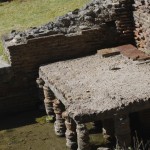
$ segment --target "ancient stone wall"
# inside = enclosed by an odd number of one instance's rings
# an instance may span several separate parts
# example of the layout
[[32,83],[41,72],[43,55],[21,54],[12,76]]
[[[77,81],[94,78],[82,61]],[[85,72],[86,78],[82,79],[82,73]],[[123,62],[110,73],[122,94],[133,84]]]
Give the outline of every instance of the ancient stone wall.
[[109,47],[113,45],[117,45],[118,43],[117,33],[112,30],[114,29],[109,28],[106,24],[106,27],[101,29],[92,29],[84,31],[82,31],[82,33],[71,35],[72,36],[68,35],[67,36],[62,34],[53,35],[46,37],[41,37],[36,39],[32,39],[28,40],[27,44],[18,45],[16,46],[12,46],[8,47],[9,52],[10,56],[10,60],[11,64],[15,71],[20,72],[20,71],[33,73],[33,72],[38,70],[39,66],[42,64],[60,60],[83,56],[88,55],[92,53],[95,53],[97,49],[105,47],[105,46]]
[[58,18],[54,23],[52,22],[40,27],[35,27],[23,32],[12,31],[12,33],[6,37],[5,36],[3,41],[6,51],[9,55],[11,64],[13,68],[21,70],[23,69],[25,72],[30,70],[33,72],[34,69],[38,69],[39,65],[49,62],[62,59],[67,58],[77,57],[81,55],[83,56],[95,51],[100,48],[113,46],[133,42],[133,27],[132,8],[132,4],[130,0],[107,0],[103,1],[99,0],[93,0],[90,4],[86,5],[83,9],[78,9],[68,13],[64,16]]
[[135,27],[135,34],[136,44],[139,50],[146,51],[144,52],[150,53],[149,46],[150,48],[150,1],[148,0],[135,0],[134,9],[135,9],[133,15],[134,13]]
[[[35,82],[38,74],[38,70],[39,66],[45,63],[49,63],[65,59],[69,59],[83,56],[88,55],[94,53],[99,49],[128,43],[133,43],[134,40],[133,35],[133,25],[132,8],[132,4],[130,0],[94,0],[82,9],[77,9],[63,16],[58,18],[55,22],[51,22],[45,25],[38,27],[31,28],[23,32],[16,31],[12,31],[10,35],[3,37],[3,42],[5,50],[9,58],[14,75],[14,79],[9,82],[10,86],[5,86],[11,88],[3,88],[5,94],[9,89],[12,93],[12,97],[10,93],[8,98],[6,98],[8,102],[8,108],[12,108],[14,102],[16,110],[22,108],[23,109],[29,106],[37,103],[36,87]],[[16,98],[13,97],[13,94],[21,95]],[[10,110],[4,109],[8,112]],[[0,94],[0,98],[2,97]]]
[[0,116],[4,116],[3,115],[9,113],[15,113],[15,112],[27,110],[35,108],[35,104],[36,104],[38,99],[36,97],[36,90],[33,85],[33,81],[29,81],[29,80],[30,79],[25,76],[21,76],[21,74],[14,74],[13,70],[11,66],[7,67],[0,68]]

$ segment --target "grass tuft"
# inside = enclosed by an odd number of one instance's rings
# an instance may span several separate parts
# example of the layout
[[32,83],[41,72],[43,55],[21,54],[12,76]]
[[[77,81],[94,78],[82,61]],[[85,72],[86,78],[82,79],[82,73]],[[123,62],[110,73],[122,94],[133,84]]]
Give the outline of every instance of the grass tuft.
[[46,116],[44,116],[42,117],[36,118],[35,120],[37,123],[44,124],[46,123]]

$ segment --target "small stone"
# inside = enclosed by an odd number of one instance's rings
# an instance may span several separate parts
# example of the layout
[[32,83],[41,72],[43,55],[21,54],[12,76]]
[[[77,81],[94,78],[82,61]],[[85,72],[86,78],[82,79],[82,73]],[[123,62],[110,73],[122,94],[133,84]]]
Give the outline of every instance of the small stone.
[[96,8],[94,11],[96,15],[97,13],[97,15],[101,13],[101,9],[100,8]]
[[88,10],[90,11],[86,11],[84,15],[88,16],[95,17],[95,12],[94,14],[93,10]]
[[60,29],[57,27],[56,27],[52,30],[58,33],[59,31],[60,33]]
[[110,150],[110,148],[103,147],[99,147],[99,148],[96,149],[98,150]]
[[87,21],[93,22],[94,20],[95,19],[90,16],[86,16],[85,15],[84,20]]
[[81,25],[83,26],[79,26],[79,27],[82,31],[83,30],[91,29],[87,26]]
[[74,9],[76,10],[72,11],[72,14],[78,14],[79,13],[79,9]]
[[25,37],[28,39],[34,38],[35,36],[31,34],[29,34]]
[[67,33],[73,33],[77,32],[77,27],[76,26],[72,26],[68,29]]

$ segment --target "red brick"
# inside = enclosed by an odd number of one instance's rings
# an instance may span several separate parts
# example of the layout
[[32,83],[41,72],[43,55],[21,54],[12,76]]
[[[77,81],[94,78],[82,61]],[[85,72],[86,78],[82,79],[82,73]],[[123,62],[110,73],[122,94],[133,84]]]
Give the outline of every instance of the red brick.
[[132,50],[136,49],[136,47],[130,44],[128,44],[126,45],[119,46],[116,48],[120,51],[128,50]]
[[130,44],[126,45],[125,45],[117,47],[118,50],[120,50],[121,54],[129,58],[129,59],[142,61],[150,59],[150,56],[139,50],[137,48]]

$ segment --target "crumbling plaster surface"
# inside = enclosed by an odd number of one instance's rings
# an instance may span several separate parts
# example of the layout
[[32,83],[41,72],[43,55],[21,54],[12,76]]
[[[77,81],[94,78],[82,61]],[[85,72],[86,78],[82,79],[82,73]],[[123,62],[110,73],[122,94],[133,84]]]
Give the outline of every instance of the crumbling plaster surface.
[[138,103],[138,108],[140,103],[141,109],[146,101],[147,107],[150,107],[150,100],[149,102],[150,94],[150,64],[146,64],[138,65],[133,61],[123,57],[122,55],[106,58],[101,58],[99,54],[82,58],[54,63],[40,67],[40,72],[39,70],[40,77],[44,79],[49,85],[55,94],[65,105],[69,113],[74,117],[78,116],[82,116],[90,114],[98,114],[113,110],[117,111],[121,110],[133,104],[136,109],[135,103]]

